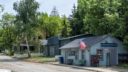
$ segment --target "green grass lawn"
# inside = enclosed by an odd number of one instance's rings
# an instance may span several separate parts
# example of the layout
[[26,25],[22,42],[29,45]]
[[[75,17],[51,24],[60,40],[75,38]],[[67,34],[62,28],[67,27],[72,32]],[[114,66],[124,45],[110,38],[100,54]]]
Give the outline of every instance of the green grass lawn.
[[54,57],[50,57],[40,56],[33,56],[30,58],[25,59],[26,61],[33,62],[43,63],[50,62],[55,62],[55,58]]
[[119,64],[118,67],[124,68],[128,68],[128,64]]

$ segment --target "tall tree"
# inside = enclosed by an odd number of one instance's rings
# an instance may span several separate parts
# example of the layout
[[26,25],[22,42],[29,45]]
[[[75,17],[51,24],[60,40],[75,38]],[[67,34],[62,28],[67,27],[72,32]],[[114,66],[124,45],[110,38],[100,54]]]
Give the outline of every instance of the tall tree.
[[[47,13],[42,13],[39,17],[39,21],[40,27],[41,27],[43,32],[45,36],[45,38],[48,38],[53,36],[57,36],[61,34],[61,31],[63,27],[62,24],[62,20],[58,13],[58,12],[55,11],[55,13],[50,12],[52,13],[49,17]],[[56,15],[56,13],[57,13],[57,14]]]
[[123,40],[125,45],[127,46],[128,44],[128,32],[127,34],[128,30],[128,3],[127,5],[128,1],[126,0],[78,0],[78,5],[76,8],[74,5],[72,15],[69,17],[71,18],[69,18],[72,30],[71,33],[73,35],[84,33],[94,34],[97,35],[110,34],[116,37],[118,37]]
[[48,37],[48,33],[49,27],[48,29],[49,25],[49,17],[47,13],[41,13],[39,16],[39,28],[42,33],[44,36],[44,38],[47,38]]
[[62,26],[63,26],[61,34],[62,37],[66,37],[70,36],[71,29],[69,21],[66,17],[65,14],[62,18]]
[[60,17],[58,16],[50,16],[49,19],[49,25],[48,29],[49,29],[48,33],[48,37],[55,36],[57,36],[61,34],[62,26],[62,22],[61,24],[62,21]]
[[4,9],[2,5],[1,4],[0,7],[0,14]]
[[120,6],[118,9],[118,12],[120,17],[123,21],[125,26],[124,30],[125,29],[124,37],[127,33],[128,31],[128,4],[127,6],[128,1],[126,0],[120,0],[121,5]]
[[2,16],[1,25],[2,29],[1,27],[2,31],[1,33],[3,34],[0,35],[2,40],[1,42],[3,47],[5,47],[3,48],[9,50],[9,55],[12,54],[12,50],[13,44],[15,40],[14,28],[14,24],[15,16],[8,13],[4,13]]
[[[75,9],[75,7],[73,11],[74,11],[76,12],[72,12],[75,14],[75,18],[74,16],[73,18],[75,22],[76,23],[72,23],[75,24],[74,27],[80,27],[75,29],[78,29],[79,33],[77,34],[80,34],[80,32],[83,33],[88,33],[98,35],[107,34],[109,33],[115,35],[119,34],[119,35],[121,34],[121,30],[120,28],[122,25],[121,26],[122,22],[120,18],[119,19],[119,14],[117,13],[118,7],[122,4],[118,1],[120,0],[101,0],[103,1],[97,0],[78,0],[78,5],[76,11]],[[82,31],[79,31],[80,30]]]
[[53,7],[53,11],[52,9],[50,16],[59,16],[59,15],[58,11],[56,7]]
[[83,30],[84,29],[83,25],[84,25],[83,21],[83,17],[81,17],[85,15],[79,15],[81,14],[76,6],[75,5],[73,6],[72,15],[70,15],[69,19],[72,31],[71,30],[71,35],[76,35],[84,33]]
[[38,1],[37,3],[35,0],[20,0],[20,2],[15,2],[14,5],[14,9],[17,13],[16,17],[17,21],[18,21],[17,26],[21,29],[23,37],[25,40],[27,47],[28,57],[31,57],[31,55],[29,47],[29,40],[28,42],[29,38],[31,38],[32,29],[37,25],[37,10],[39,7]]
[[126,0],[120,0],[121,5],[120,6],[118,9],[118,11],[119,15],[122,20],[124,27],[123,25],[122,31],[123,29],[122,34],[122,38],[125,46],[128,50],[128,3],[127,5],[128,1]]

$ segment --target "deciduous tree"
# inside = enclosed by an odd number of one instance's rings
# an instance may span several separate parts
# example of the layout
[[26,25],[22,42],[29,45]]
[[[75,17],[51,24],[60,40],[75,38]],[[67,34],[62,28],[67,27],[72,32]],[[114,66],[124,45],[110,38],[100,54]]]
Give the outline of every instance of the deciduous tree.
[[38,1],[37,3],[35,0],[20,0],[20,2],[15,2],[14,5],[14,10],[17,12],[16,17],[18,23],[17,24],[17,28],[18,26],[21,30],[23,36],[26,42],[28,54],[28,57],[31,57],[29,46],[29,38],[31,38],[32,29],[37,25],[37,10],[39,7]]

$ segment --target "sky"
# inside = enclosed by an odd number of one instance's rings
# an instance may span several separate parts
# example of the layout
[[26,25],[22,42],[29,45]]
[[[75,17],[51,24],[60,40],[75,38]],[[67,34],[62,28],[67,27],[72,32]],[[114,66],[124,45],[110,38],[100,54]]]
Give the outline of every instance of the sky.
[[[39,7],[38,11],[43,12],[48,12],[46,13],[50,14],[54,6],[55,7],[56,7],[60,15],[66,15],[67,17],[71,14],[73,7],[74,4],[77,5],[77,0],[36,0],[40,5],[40,9]],[[3,5],[4,9],[4,12],[7,12],[12,14],[16,14],[16,13],[13,9],[13,3],[17,1],[20,1],[18,0],[0,0],[0,4]],[[1,12],[0,17],[2,14]]]

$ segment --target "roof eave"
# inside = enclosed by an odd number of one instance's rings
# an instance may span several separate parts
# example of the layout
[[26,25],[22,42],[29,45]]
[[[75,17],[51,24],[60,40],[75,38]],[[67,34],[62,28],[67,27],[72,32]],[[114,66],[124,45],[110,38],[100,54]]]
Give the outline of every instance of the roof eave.
[[58,48],[61,49],[69,49],[80,48],[78,47],[72,47],[68,48]]

